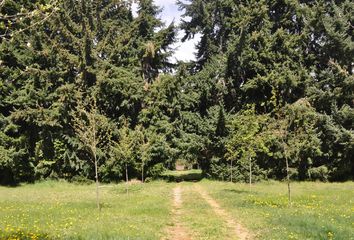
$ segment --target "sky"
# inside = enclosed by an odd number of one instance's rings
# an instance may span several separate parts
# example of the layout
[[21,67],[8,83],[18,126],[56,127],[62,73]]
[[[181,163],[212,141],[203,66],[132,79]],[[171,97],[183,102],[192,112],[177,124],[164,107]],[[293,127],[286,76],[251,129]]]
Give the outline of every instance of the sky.
[[[177,60],[184,61],[195,60],[195,46],[199,40],[199,36],[195,36],[195,38],[188,41],[182,43],[180,40],[183,36],[183,31],[179,31],[178,36],[176,43],[172,46],[175,50],[175,53],[171,60],[173,61],[177,59]],[[155,4],[163,8],[162,12],[159,17],[164,21],[167,27],[174,19],[176,25],[180,23],[181,15],[184,13],[180,11],[179,12],[178,7],[175,3],[176,0],[154,0]],[[133,4],[133,13],[136,12],[137,7],[136,4]]]

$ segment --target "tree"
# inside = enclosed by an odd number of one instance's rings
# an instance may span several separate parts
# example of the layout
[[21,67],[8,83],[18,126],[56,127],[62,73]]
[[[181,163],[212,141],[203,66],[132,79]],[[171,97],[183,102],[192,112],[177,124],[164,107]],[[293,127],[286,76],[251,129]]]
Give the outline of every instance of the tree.
[[128,123],[125,121],[123,126],[119,129],[119,140],[113,146],[113,151],[115,159],[124,166],[125,171],[126,191],[128,195],[129,189],[129,178],[128,167],[134,163],[134,140],[132,132],[129,128]]
[[235,117],[231,124],[232,128],[230,136],[226,144],[227,154],[226,152],[225,156],[231,163],[231,167],[230,169],[231,175],[230,179],[233,180],[233,161],[237,160],[237,163],[242,167],[246,168],[244,164],[248,161],[249,179],[249,183],[251,188],[252,180],[252,168],[257,166],[251,167],[255,164],[253,160],[257,155],[258,152],[270,153],[267,144],[267,133],[265,130],[265,125],[267,120],[267,116],[257,115],[256,116],[254,106],[252,106],[247,110],[241,112],[237,115]]
[[74,114],[73,128],[78,138],[82,144],[82,150],[88,154],[88,158],[92,161],[94,165],[96,185],[96,201],[98,210],[100,210],[99,189],[99,173],[98,175],[99,160],[97,154],[99,145],[109,146],[110,142],[110,132],[105,133],[101,131],[103,125],[107,125],[108,120],[104,116],[99,113],[97,106],[96,94],[94,91],[92,97],[88,98],[87,106],[83,104],[83,98],[79,99],[77,106],[77,110]]
[[0,42],[7,40],[11,40],[14,36],[19,34],[44,23],[51,17],[59,10],[58,5],[58,1],[51,1],[47,3],[43,3],[43,1],[30,1],[22,0],[24,1],[0,0]]
[[317,114],[306,99],[301,99],[291,105],[287,106],[282,110],[284,115],[277,119],[278,128],[275,132],[275,136],[280,137],[283,148],[283,156],[285,160],[286,174],[288,189],[288,200],[291,205],[290,167],[290,163],[296,167],[299,180],[303,180],[309,177],[310,170],[311,166],[316,164],[316,158],[322,155],[321,146],[321,141],[317,132],[316,129],[318,118]]
[[147,130],[142,128],[142,126],[137,126],[135,130],[135,136],[138,142],[138,149],[140,152],[140,156],[141,162],[140,166],[141,174],[141,180],[143,184],[145,181],[145,176],[146,166],[150,160],[150,156],[151,140],[151,135]]
[[283,154],[285,161],[286,176],[288,191],[288,204],[291,205],[291,188],[289,162],[289,149],[290,147],[286,141],[288,138],[288,129],[289,125],[290,125],[288,120],[283,120],[279,127],[277,128],[279,129],[278,132],[275,132],[276,136],[280,137],[282,146]]
[[22,168],[16,162],[16,139],[12,138],[8,133],[12,131],[11,128],[16,127],[10,125],[2,115],[0,115],[0,158],[0,184],[7,184],[5,185],[15,184],[18,180],[19,176],[15,173]]
[[143,143],[141,147],[142,156],[141,157],[141,180],[144,184],[145,178],[145,167],[148,161],[149,161],[149,157],[148,150],[150,146],[150,143],[147,141]]
[[[197,61],[173,64],[169,60],[173,53],[170,45],[175,41],[176,29],[173,22],[165,25],[158,16],[162,10],[151,0],[139,0],[137,15],[132,14],[132,1],[108,0],[74,0],[58,1],[0,0],[0,153],[2,157],[0,168],[1,182],[32,182],[38,179],[63,178],[73,181],[81,177],[109,182],[137,177],[143,180],[156,176],[166,169],[173,169],[177,160],[186,160],[189,166],[201,168],[206,177],[251,182],[260,178],[283,179],[286,173],[289,185],[291,180],[346,180],[352,178],[354,171],[352,157],[354,153],[354,102],[352,18],[354,5],[351,1],[265,1],[197,0],[179,1],[179,7],[185,11],[181,27],[185,34],[183,41],[200,34],[201,39],[197,46]],[[96,143],[96,157],[92,156],[91,144],[82,142],[75,131],[76,122],[81,122],[82,128],[89,128],[93,121],[100,122],[97,128],[97,136],[111,135],[116,146],[103,142]],[[129,153],[129,161],[124,154],[124,150]],[[95,157],[98,164],[91,164]]]
[[176,1],[180,9],[184,11],[183,17],[181,25],[181,29],[185,31],[185,35],[182,39],[182,41],[193,38],[197,34],[201,34],[201,39],[197,46],[197,52],[196,56],[197,60],[196,65],[196,70],[202,70],[205,64],[213,58],[217,54],[221,54],[227,51],[228,40],[231,29],[227,20],[231,17],[233,10],[231,1],[219,0],[214,1],[190,0],[186,3],[183,1]]
[[121,41],[117,42],[119,47],[113,50],[114,54],[113,60],[116,65],[127,67],[138,70],[140,75],[148,86],[150,84],[156,79],[160,72],[169,72],[173,65],[168,61],[173,52],[170,46],[175,41],[176,33],[174,23],[170,23],[167,27],[164,27],[164,23],[158,18],[158,14],[162,11],[159,7],[155,5],[152,0],[137,0],[138,6],[137,17],[132,20],[125,30],[126,34],[123,34]]

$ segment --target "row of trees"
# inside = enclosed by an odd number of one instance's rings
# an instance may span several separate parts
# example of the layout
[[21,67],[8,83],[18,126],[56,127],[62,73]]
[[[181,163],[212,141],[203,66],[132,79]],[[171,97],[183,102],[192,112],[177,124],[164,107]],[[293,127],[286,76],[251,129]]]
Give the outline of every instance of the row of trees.
[[[169,71],[171,66],[167,58],[173,53],[168,49],[175,37],[175,30],[173,23],[167,27],[156,17],[161,10],[149,0],[139,2],[138,16],[133,19],[130,1],[72,1],[3,1],[1,7],[2,21],[0,31],[1,38],[0,69],[1,147],[1,180],[5,182],[20,181],[32,181],[38,178],[57,177],[69,179],[80,176],[91,179],[96,175],[92,162],[99,161],[98,170],[105,181],[118,180],[122,177],[121,167],[127,165],[120,156],[127,158],[125,154],[116,153],[121,147],[116,145],[124,143],[120,128],[130,126],[128,137],[137,125],[142,125],[141,118],[142,109],[150,109],[150,97],[145,97],[149,91],[149,87],[160,71]],[[51,16],[44,21],[38,20],[37,16],[43,14]],[[30,17],[22,19],[22,12],[28,13]],[[30,14],[39,10],[48,5],[41,13]],[[164,159],[158,158],[156,164],[164,163]],[[145,129],[149,128],[150,123],[145,121]],[[129,171],[135,170],[135,164],[131,165]],[[156,134],[152,129],[151,138]],[[144,172],[154,171],[147,168]]]
[[[343,180],[354,177],[353,138],[354,121],[353,34],[353,17],[354,5],[352,1],[230,1],[226,0],[212,1],[195,0],[187,2],[180,0],[179,5],[185,12],[186,19],[181,26],[186,32],[185,39],[200,33],[201,40],[197,47],[197,62],[190,66],[190,89],[187,95],[194,96],[194,103],[186,111],[192,108],[193,122],[201,121],[189,132],[204,137],[204,141],[196,140],[196,145],[205,142],[196,156],[207,174],[217,178],[240,180],[245,180],[250,177],[250,165],[253,170],[254,178],[267,177],[282,179],[285,175],[285,166],[288,161],[290,174],[297,179]],[[214,129],[209,121],[215,117]],[[207,126],[203,130],[199,126]]]
[[191,167],[200,167],[206,176],[230,181],[254,181],[264,178],[282,179],[287,175],[296,179],[345,180],[354,177],[354,127],[353,28],[354,4],[350,1],[266,1],[194,0],[179,2],[179,8],[185,12],[180,28],[185,31],[185,40],[197,34],[202,36],[197,48],[197,60],[193,62],[172,64],[169,60],[173,53],[170,46],[175,40],[177,28],[173,23],[165,26],[158,17],[160,10],[151,0],[139,0],[137,16],[133,17],[130,1],[116,0],[17,1],[5,0],[0,2],[0,182],[33,181],[41,178],[90,179],[116,181],[136,177],[143,180],[157,176],[166,169],[173,169],[176,161],[184,161]]

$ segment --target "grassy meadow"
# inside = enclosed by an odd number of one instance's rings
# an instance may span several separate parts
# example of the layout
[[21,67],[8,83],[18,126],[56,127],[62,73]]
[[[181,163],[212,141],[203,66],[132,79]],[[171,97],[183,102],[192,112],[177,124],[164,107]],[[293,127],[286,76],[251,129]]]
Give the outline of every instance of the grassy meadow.
[[179,185],[182,190],[182,202],[180,221],[188,230],[192,239],[238,239],[230,233],[223,219],[218,217],[195,189],[196,185],[206,190],[210,196],[216,200],[235,220],[240,222],[252,232],[257,239],[354,239],[354,183],[317,183],[311,182],[293,183],[293,204],[289,208],[287,200],[287,189],[285,183],[271,182],[257,183],[250,189],[248,185],[203,180],[199,182],[170,183],[159,181],[143,184],[132,184],[128,195],[125,190],[125,184],[113,184],[101,186],[100,190],[103,207],[99,214],[96,208],[95,201],[95,185],[77,185],[64,182],[41,182],[32,185],[28,184],[17,187],[0,187],[0,239],[166,239],[166,227],[173,225],[173,188]]
[[285,183],[273,182],[274,181],[254,184],[251,189],[245,184],[237,184],[206,181],[200,182],[210,193],[234,218],[239,220],[253,232],[256,234],[257,239],[326,239],[347,240],[354,239],[354,182],[340,183],[331,183],[301,182],[292,183],[292,205],[288,207],[287,186]]
[[157,182],[131,185],[127,195],[124,184],[114,185],[103,185],[100,189],[102,205],[102,209],[99,214],[95,203],[95,185],[88,186],[71,184],[63,182],[43,182],[33,185],[26,185],[14,188],[0,187],[0,239],[129,239],[158,239],[162,236],[164,227],[169,221],[170,196],[172,184]]

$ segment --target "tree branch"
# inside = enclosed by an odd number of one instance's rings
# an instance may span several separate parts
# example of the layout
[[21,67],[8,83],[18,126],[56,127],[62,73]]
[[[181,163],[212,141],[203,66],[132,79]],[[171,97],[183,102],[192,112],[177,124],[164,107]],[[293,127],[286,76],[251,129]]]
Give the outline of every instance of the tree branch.
[[[45,17],[42,19],[22,29],[12,32],[8,33],[7,30],[5,34],[0,35],[0,39],[7,37],[12,37],[17,34],[19,34],[27,30],[32,28],[45,22],[55,13],[59,10],[58,6],[58,2],[54,7],[53,5],[53,11]],[[0,16],[0,20],[11,20],[12,18],[16,18],[18,14],[17,15],[5,16]],[[25,16],[29,16],[33,15],[34,11],[31,12],[27,14],[22,14]],[[6,0],[2,0],[4,1],[0,3],[0,8],[2,3],[3,5],[5,1]],[[20,16],[21,18],[21,15]]]

